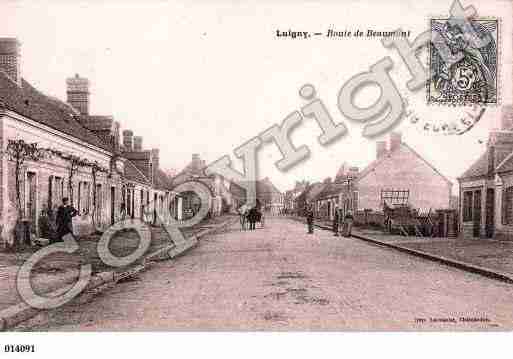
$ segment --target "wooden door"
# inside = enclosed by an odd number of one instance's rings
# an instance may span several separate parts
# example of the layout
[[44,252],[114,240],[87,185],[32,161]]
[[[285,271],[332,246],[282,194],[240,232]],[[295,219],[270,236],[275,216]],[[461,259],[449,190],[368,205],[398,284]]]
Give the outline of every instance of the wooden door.
[[474,190],[473,207],[473,236],[477,238],[481,237],[480,236],[481,216],[481,190],[476,190],[475,192]]
[[495,196],[495,192],[493,188],[489,188],[488,190],[487,188],[486,207],[486,224],[485,222],[486,230],[486,237],[488,238],[492,238],[494,234],[494,212]]

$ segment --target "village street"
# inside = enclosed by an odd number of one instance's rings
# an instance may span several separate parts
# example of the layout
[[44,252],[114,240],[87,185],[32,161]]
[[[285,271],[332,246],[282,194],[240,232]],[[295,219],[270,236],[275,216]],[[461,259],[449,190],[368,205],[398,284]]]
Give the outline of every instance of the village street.
[[[237,223],[223,233],[217,233],[203,238],[198,247],[173,261],[160,262],[134,280],[123,283],[98,295],[86,303],[72,304],[50,313],[27,329],[59,331],[84,330],[114,331],[121,330],[401,330],[509,330],[513,328],[513,289],[512,285],[370,244],[354,238],[334,237],[331,232],[317,229],[314,235],[307,235],[305,226],[288,218],[269,217],[264,228],[242,233]],[[461,317],[478,319],[482,321],[460,321]]]

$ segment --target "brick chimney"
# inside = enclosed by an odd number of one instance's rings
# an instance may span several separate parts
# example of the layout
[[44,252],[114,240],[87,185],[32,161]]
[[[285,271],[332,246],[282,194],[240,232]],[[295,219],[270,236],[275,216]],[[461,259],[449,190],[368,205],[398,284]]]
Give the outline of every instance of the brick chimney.
[[192,155],[192,162],[191,162],[193,170],[196,171],[197,171],[202,168],[202,161],[200,158],[199,154],[195,153],[193,154]]
[[142,144],[143,140],[142,136],[134,136],[133,139],[133,150],[137,152],[141,152],[142,150]]
[[398,132],[392,132],[390,135],[390,150],[391,152],[396,150],[401,147],[400,146],[402,142],[402,134]]
[[501,109],[501,120],[500,129],[503,130],[513,130],[513,105],[503,105]]
[[0,70],[6,73],[9,77],[11,79],[21,87],[21,55],[20,51],[21,43],[15,38],[0,38]]
[[123,133],[123,145],[125,149],[125,151],[130,152],[134,151],[133,150],[133,132],[130,130],[124,130]]
[[120,150],[120,124],[118,121],[114,121],[112,127],[112,133],[111,131],[112,139],[112,144],[115,150],[118,151]]
[[89,80],[81,77],[77,74],[74,75],[76,76],[66,79],[67,89],[67,102],[77,110],[83,115],[89,115]]
[[387,145],[386,141],[380,141],[376,142],[376,159],[378,159],[384,156],[387,152]]
[[151,149],[152,159],[153,167],[154,171],[155,171],[160,168],[159,165],[159,157],[160,157],[159,153],[160,153],[159,149],[153,148],[155,149]]

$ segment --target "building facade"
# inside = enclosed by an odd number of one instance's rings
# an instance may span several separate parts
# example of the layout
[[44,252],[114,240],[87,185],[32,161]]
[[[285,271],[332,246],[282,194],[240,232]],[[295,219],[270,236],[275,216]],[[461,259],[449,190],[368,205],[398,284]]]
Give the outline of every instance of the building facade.
[[[209,189],[211,198],[210,209],[210,216],[218,216],[224,213],[233,212],[234,202],[233,197],[229,190],[229,182],[217,174],[207,176],[205,173],[206,162],[200,158],[199,154],[193,154],[191,161],[184,169],[173,178],[172,183],[174,187],[186,182],[193,181],[197,181],[203,184]],[[192,191],[180,194],[183,200],[182,211],[182,215],[184,219],[190,218],[194,216],[200,208],[201,204],[200,198]]]
[[[166,219],[168,203],[171,198],[169,189],[158,185],[157,176],[149,172],[145,173],[127,155],[131,154],[119,143],[119,124],[110,116],[93,116],[89,114],[89,81],[77,75],[67,79],[67,103],[46,95],[36,89],[22,77],[20,43],[14,38],[0,38],[0,204],[1,234],[3,243],[12,244],[16,235],[16,230],[21,221],[29,226],[33,236],[49,236],[55,216],[56,209],[61,203],[63,197],[68,197],[79,214],[74,220],[76,236],[87,234],[97,229],[102,230],[116,221],[128,217],[143,217],[142,203],[146,203],[148,210]],[[153,162],[153,171],[158,171],[158,159]]]
[[513,125],[510,111],[507,107],[502,113],[501,129],[491,131],[484,153],[458,178],[460,189],[459,197],[460,201],[460,207],[459,220],[461,236],[468,238],[493,238],[511,240],[513,236]]
[[[450,209],[450,201],[452,193],[452,182],[448,179],[411,147],[402,141],[401,133],[391,133],[388,149],[386,142],[377,142],[376,153],[376,159],[363,169],[349,179],[349,189],[352,193],[354,208],[359,210],[370,209],[374,211],[382,211],[384,201],[389,205],[394,205],[392,198],[388,199],[384,197],[384,193],[403,193],[411,207],[422,210]],[[351,194],[346,197],[351,197]]]

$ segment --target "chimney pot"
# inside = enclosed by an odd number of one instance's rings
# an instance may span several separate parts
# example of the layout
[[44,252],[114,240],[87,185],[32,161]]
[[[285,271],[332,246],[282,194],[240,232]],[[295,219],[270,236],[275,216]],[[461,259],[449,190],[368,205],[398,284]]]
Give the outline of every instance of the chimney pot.
[[134,136],[133,139],[133,145],[134,151],[138,152],[142,151],[142,146],[143,140],[142,136]]
[[160,154],[159,156],[160,150],[158,149],[154,148],[151,150],[153,166],[154,171],[157,171],[155,170],[159,169],[159,160]]
[[125,147],[125,151],[130,152],[134,151],[133,150],[133,132],[130,130],[125,130],[121,133],[123,133],[123,146]]
[[85,78],[81,78],[77,73],[75,76],[67,79],[66,81],[67,89],[67,102],[77,110],[83,115],[89,115],[89,80]]
[[379,141],[377,142],[376,143],[376,159],[378,159],[382,157],[386,154],[387,150],[387,143],[384,141]]
[[21,43],[15,38],[0,38],[0,70],[4,71],[10,79],[14,81],[18,86],[21,86],[21,55],[20,51]]
[[390,135],[390,151],[394,151],[398,149],[400,146],[402,142],[402,134],[399,132],[392,132]]

